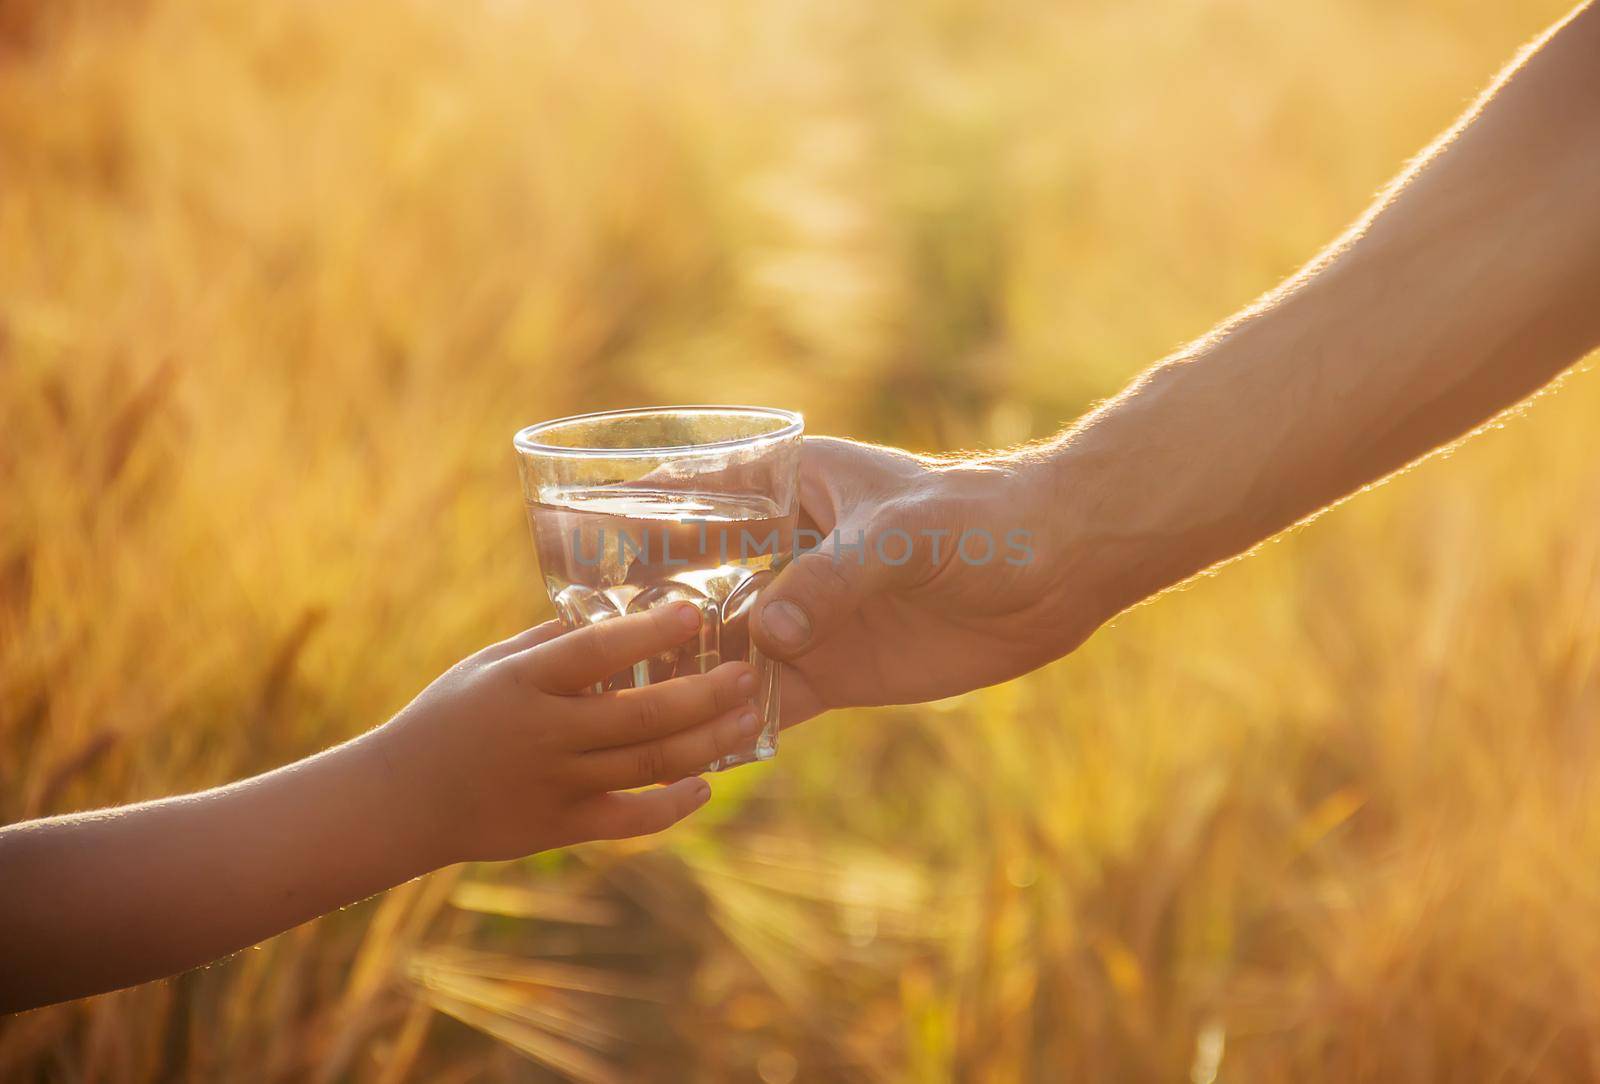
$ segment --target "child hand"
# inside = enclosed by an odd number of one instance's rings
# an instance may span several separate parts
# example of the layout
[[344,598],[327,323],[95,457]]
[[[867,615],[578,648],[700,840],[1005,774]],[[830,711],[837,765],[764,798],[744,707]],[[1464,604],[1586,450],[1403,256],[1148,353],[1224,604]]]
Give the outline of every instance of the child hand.
[[[552,622],[480,651],[445,673],[388,723],[341,745],[249,779],[197,793],[96,812],[37,820],[0,828],[0,883],[29,889],[0,896],[0,1013],[129,985],[195,966],[436,868],[461,861],[505,859],[584,840],[660,831],[704,803],[710,788],[691,773],[718,757],[750,744],[755,737],[754,672],[745,662],[639,689],[587,696],[578,693],[635,662],[674,649],[695,633],[700,617],[694,606],[679,604],[565,634]],[[642,793],[623,792],[656,781],[672,784]]]
[[[430,848],[436,865],[471,860],[503,860],[582,841],[636,836],[663,830],[706,802],[710,785],[693,774],[713,760],[750,744],[760,726],[752,701],[757,678],[746,662],[726,663],[709,672],[641,688],[581,696],[595,684],[643,659],[672,650],[698,632],[700,614],[692,604],[677,604],[617,618],[567,633],[551,621],[477,652],[438,678],[376,735],[380,738],[405,826]],[[653,783],[671,784],[638,793],[624,791]]]

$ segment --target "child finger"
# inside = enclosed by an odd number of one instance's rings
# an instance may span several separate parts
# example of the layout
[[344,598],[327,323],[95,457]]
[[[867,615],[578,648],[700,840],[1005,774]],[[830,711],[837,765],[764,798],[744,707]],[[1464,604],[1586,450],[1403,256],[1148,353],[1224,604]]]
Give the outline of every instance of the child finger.
[[583,840],[620,839],[651,834],[667,828],[704,805],[711,795],[710,787],[703,779],[692,777],[679,780],[670,785],[637,792],[604,793],[585,800],[574,812],[577,831]]
[[641,660],[679,646],[699,629],[701,613],[693,604],[679,603],[601,621],[572,631],[507,658],[507,664],[525,666],[541,689],[557,693],[578,693]]
[[582,715],[574,719],[571,749],[587,751],[630,745],[665,737],[742,705],[747,705],[756,692],[755,670],[747,663],[730,661],[705,674],[681,677],[641,688],[606,693],[586,701]]
[[619,790],[672,781],[703,770],[720,757],[748,749],[754,742],[760,727],[759,718],[751,706],[745,705],[733,709],[716,718],[664,738],[580,754],[579,770],[585,783],[598,789]]
[[560,635],[563,628],[559,621],[550,620],[522,631],[506,639],[487,646],[471,656],[469,660],[485,664],[494,662],[511,655],[535,647]]

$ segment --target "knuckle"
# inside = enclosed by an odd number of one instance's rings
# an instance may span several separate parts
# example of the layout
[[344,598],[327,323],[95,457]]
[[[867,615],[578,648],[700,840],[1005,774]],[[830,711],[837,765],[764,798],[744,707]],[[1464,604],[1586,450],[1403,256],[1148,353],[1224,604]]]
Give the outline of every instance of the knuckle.
[[692,743],[679,742],[674,746],[664,751],[660,772],[655,781],[661,783],[671,783],[684,776],[697,759]]
[[612,626],[612,622],[608,620],[599,622],[588,627],[592,630],[592,649],[603,660],[608,661],[615,658],[618,648],[619,633]]
[[806,587],[823,594],[835,594],[848,591],[852,585],[851,558],[848,554],[835,555],[830,553],[816,552],[802,555],[795,563],[796,571]]
[[647,692],[638,698],[635,711],[635,722],[640,735],[653,735],[663,728],[666,722],[666,711],[660,698]]
[[666,768],[666,759],[664,751],[659,743],[652,743],[641,748],[636,755],[636,773],[638,778],[647,782],[658,780],[664,773]]
[[508,692],[519,692],[532,682],[531,675],[526,672],[526,667],[514,664],[510,659],[503,659],[490,663],[483,667],[482,673]]

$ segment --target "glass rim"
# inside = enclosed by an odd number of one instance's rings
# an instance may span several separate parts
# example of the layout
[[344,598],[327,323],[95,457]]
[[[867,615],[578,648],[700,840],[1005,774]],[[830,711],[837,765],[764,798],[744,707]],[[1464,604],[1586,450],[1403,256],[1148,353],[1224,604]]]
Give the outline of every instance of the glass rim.
[[[738,405],[690,404],[688,405],[625,408],[579,414],[548,420],[524,427],[516,432],[513,443],[518,452],[542,456],[596,459],[619,459],[653,457],[678,457],[759,445],[803,434],[804,419],[800,413],[779,408]],[[717,414],[768,418],[783,423],[777,428],[768,432],[710,442],[650,447],[573,447],[541,443],[539,436],[556,428],[582,422],[673,414]]]

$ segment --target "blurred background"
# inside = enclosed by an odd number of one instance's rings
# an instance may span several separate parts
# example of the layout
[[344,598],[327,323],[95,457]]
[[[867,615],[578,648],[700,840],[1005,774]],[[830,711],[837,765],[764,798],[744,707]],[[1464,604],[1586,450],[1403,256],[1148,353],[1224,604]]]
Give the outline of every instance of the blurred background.
[[[278,765],[380,723],[458,656],[548,615],[521,509],[509,437],[520,424],[580,410],[674,402],[753,402],[803,409],[811,430],[946,451],[1042,437],[1305,262],[1566,3],[1489,0],[710,0],[690,5],[629,1],[0,0],[0,816],[6,821],[200,788]],[[179,979],[0,1021],[0,1080],[881,1081],[1591,1079],[1600,1073],[1600,521],[1600,468],[1591,439],[1600,386],[1579,375],[1514,420],[1211,578],[1120,619],[1074,656],[1021,681],[926,707],[837,713],[786,733],[778,762],[716,778],[713,806],[666,837],[438,873]]]

